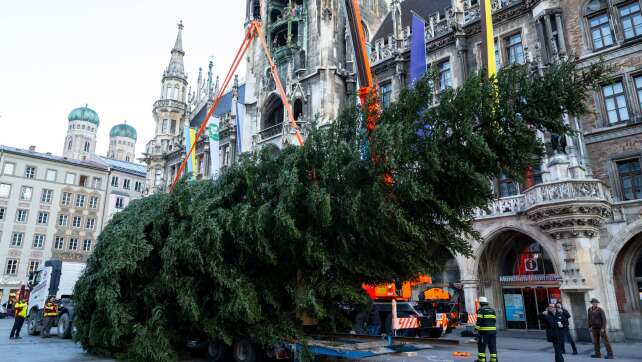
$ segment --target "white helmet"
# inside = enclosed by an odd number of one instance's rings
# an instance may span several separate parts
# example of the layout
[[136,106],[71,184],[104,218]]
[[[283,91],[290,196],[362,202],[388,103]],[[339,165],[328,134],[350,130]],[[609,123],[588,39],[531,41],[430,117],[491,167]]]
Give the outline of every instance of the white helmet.
[[488,304],[488,300],[487,297],[486,297],[483,296],[479,298],[479,302],[480,304],[483,303]]

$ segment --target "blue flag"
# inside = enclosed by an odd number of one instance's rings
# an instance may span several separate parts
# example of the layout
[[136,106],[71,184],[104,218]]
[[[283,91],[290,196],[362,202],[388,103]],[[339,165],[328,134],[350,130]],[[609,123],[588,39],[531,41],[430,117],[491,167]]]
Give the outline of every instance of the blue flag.
[[426,61],[427,55],[426,53],[425,22],[422,18],[413,12],[411,30],[410,64],[409,77],[409,87],[414,87],[417,81],[422,79],[426,72]]
[[243,151],[242,133],[245,116],[245,105],[240,103],[237,99],[236,106],[236,119],[237,137],[236,141],[237,145],[237,154],[240,155]]

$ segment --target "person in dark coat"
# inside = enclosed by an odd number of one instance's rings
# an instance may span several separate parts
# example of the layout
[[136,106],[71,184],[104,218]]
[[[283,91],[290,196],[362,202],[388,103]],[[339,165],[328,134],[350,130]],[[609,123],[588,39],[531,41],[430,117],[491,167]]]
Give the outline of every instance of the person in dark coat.
[[588,310],[587,314],[588,318],[588,325],[593,337],[594,348],[595,352],[591,357],[594,358],[601,358],[600,345],[600,339],[604,343],[607,351],[607,355],[604,359],[614,359],[613,351],[606,332],[607,325],[607,321],[604,310],[599,307],[599,301],[594,297],[591,301],[591,306]]
[[553,344],[555,355],[555,362],[564,362],[564,358],[562,354],[563,336],[563,331],[562,314],[557,312],[554,304],[551,303],[545,311],[539,316],[546,328],[546,332],[547,340]]
[[566,354],[565,347],[566,342],[570,343],[573,351],[573,355],[577,355],[578,353],[575,343],[570,333],[569,325],[570,318],[571,318],[570,314],[567,310],[563,308],[562,304],[558,302],[556,305],[556,309],[557,313],[561,314],[562,322],[563,325],[562,334],[563,339],[562,344],[562,354]]

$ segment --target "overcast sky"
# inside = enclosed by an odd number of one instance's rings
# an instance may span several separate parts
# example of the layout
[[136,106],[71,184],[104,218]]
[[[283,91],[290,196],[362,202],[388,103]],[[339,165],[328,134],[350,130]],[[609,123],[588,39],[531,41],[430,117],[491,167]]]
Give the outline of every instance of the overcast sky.
[[[87,104],[99,114],[100,120],[96,152],[104,156],[107,152],[109,131],[112,126],[126,120],[138,130],[136,152],[139,157],[146,143],[153,137],[152,104],[159,98],[162,73],[169,61],[171,48],[174,44],[179,20],[184,22],[183,47],[186,52],[185,65],[191,85],[195,84],[199,65],[206,70],[209,57],[214,56],[215,73],[224,77],[243,38],[245,14],[245,1],[239,0],[40,0],[18,1],[1,0],[0,6],[0,144],[22,148],[36,145],[38,151],[61,155],[67,128],[67,116],[72,109]],[[239,74],[244,77],[245,64]]]

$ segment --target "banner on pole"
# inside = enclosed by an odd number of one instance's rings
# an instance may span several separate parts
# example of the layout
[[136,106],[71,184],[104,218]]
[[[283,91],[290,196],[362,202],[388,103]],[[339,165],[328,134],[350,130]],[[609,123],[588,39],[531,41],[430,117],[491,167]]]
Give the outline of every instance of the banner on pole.
[[426,26],[425,21],[420,16],[413,12],[412,14],[411,37],[410,60],[410,70],[409,85],[413,88],[417,81],[421,80],[425,76],[427,66],[426,62],[427,57],[425,32]]
[[[186,125],[184,129],[185,147],[186,153],[189,153],[193,142],[195,142],[196,130]],[[195,176],[194,174],[196,167],[196,159],[195,154],[196,150],[190,154],[189,159],[187,163],[187,172],[189,175],[189,180],[193,180]]]
[[220,120],[213,116],[207,127],[207,132],[209,140],[210,156],[210,173],[213,179],[215,179],[218,177],[220,170],[220,158],[219,143],[220,139],[219,132],[219,124]]

